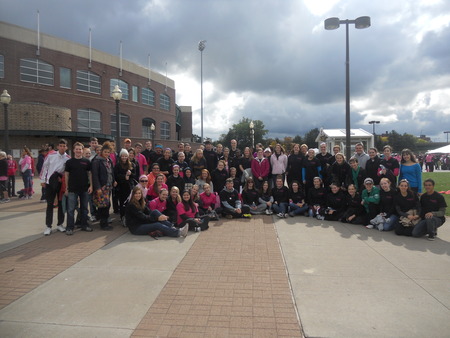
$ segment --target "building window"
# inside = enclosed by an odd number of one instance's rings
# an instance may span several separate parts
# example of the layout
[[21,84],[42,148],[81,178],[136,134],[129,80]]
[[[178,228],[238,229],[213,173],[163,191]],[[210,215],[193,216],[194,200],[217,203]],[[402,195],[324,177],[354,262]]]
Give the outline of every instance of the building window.
[[161,109],[165,110],[170,111],[170,97],[168,95],[164,94],[160,94],[160,105]]
[[77,70],[77,90],[96,94],[101,94],[101,77],[91,71]]
[[143,104],[149,105],[151,106],[155,106],[155,96],[154,91],[148,88],[142,88],[141,99]]
[[156,124],[154,120],[150,118],[144,118],[142,121],[142,138],[149,139],[153,139],[155,131],[152,132],[151,127],[152,123],[156,128]]
[[115,85],[118,85],[120,89],[122,92],[122,99],[124,100],[128,100],[129,98],[129,94],[128,83],[125,82],[125,81],[118,79],[111,79],[110,82],[110,92],[111,94],[114,89]]
[[0,78],[4,78],[4,56],[2,55],[0,55]]
[[161,122],[161,130],[160,135],[161,133],[161,138],[162,140],[166,140],[170,139],[170,123],[166,121],[162,121],[164,122]]
[[62,88],[66,88],[70,89],[71,87],[71,71],[70,69],[61,67],[60,70],[60,87]]
[[132,86],[132,101],[134,102],[138,102],[138,87],[136,86]]
[[[130,136],[129,128],[130,124],[130,120],[128,115],[120,113],[120,125],[121,129],[120,136]],[[114,135],[116,134],[116,114],[111,114],[111,134]]]
[[88,108],[83,109],[77,109],[77,130],[80,132],[97,132],[95,133],[101,132],[101,113],[96,110]]
[[54,70],[53,66],[38,59],[20,59],[20,80],[24,82],[28,82],[40,84],[44,85],[53,86],[54,84]]

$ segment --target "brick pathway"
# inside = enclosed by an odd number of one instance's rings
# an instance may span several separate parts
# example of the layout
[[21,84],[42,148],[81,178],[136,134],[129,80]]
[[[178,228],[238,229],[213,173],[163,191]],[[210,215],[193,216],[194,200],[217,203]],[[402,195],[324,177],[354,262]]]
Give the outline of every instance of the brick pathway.
[[202,233],[179,265],[158,297],[134,332],[133,336],[165,337],[302,337],[301,329],[294,306],[282,257],[271,217],[260,216],[250,220],[220,221],[208,231]]
[[[123,234],[128,230],[117,224],[112,232],[107,232],[99,230],[98,225],[94,226],[95,231],[90,233],[86,232],[78,231],[72,236],[68,236],[63,233],[55,232],[52,235],[43,237],[4,252],[0,254],[0,309],[6,306],[86,257],[114,240]],[[38,221],[42,222],[43,213]]]

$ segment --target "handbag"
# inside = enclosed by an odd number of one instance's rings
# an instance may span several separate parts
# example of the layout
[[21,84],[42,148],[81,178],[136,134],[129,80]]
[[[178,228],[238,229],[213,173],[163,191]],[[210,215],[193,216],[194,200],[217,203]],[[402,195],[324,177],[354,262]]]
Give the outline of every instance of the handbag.
[[110,196],[110,190],[108,187],[104,186],[98,192],[98,190],[93,193],[93,201],[94,205],[98,208],[102,208],[109,207],[110,205],[109,194]]

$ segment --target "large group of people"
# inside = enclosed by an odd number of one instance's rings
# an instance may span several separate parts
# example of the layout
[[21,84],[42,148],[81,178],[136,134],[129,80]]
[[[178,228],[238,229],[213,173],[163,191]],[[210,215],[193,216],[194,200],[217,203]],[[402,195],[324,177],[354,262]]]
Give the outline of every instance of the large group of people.
[[[89,145],[74,143],[71,157],[67,153],[67,141],[61,139],[55,150],[52,144],[38,160],[43,197],[47,204],[45,235],[51,235],[54,210],[58,206],[56,229],[72,236],[77,226],[85,231],[93,231],[92,222],[98,221],[102,230],[111,230],[110,210],[119,215],[122,223],[135,235],[170,236],[175,237],[186,236],[188,231],[202,231],[208,229],[210,221],[225,218],[250,218],[254,215],[275,215],[280,218],[304,216],[317,218],[322,221],[335,221],[355,224],[384,231],[394,230],[396,234],[419,237],[426,235],[432,241],[435,237],[438,229],[445,221],[446,204],[444,198],[434,190],[434,181],[428,178],[422,185],[422,168],[411,149],[402,149],[399,160],[394,157],[390,146],[385,146],[380,154],[376,148],[370,148],[366,154],[362,143],[356,144],[354,156],[347,160],[337,144],[329,153],[325,143],[320,144],[318,153],[304,144],[295,144],[288,154],[280,144],[264,148],[260,143],[254,148],[239,149],[236,140],[232,140],[229,148],[220,144],[215,147],[208,141],[193,152],[189,144],[179,143],[175,151],[158,144],[154,148],[151,141],[132,144],[131,139],[125,139],[123,145],[117,146],[109,141],[99,145],[97,138],[92,138]],[[24,181],[23,198],[32,198],[32,171],[34,167],[29,149],[24,147],[19,166]],[[67,227],[64,226],[63,204],[67,206]],[[0,153],[0,160],[7,155]]]

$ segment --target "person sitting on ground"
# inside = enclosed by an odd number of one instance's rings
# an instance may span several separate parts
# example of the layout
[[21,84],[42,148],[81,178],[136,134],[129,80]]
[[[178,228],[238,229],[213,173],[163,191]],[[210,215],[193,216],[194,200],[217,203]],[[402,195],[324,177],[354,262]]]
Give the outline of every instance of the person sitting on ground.
[[292,217],[299,215],[304,215],[306,211],[307,212],[309,208],[308,204],[305,203],[305,196],[301,188],[300,187],[299,181],[294,180],[291,184],[291,188],[289,191],[289,216]]
[[287,218],[287,213],[289,202],[289,189],[285,186],[283,181],[284,177],[283,175],[278,175],[275,182],[276,186],[272,190],[272,195],[274,199],[274,202],[272,206],[273,210],[278,217],[283,218]]
[[233,186],[235,190],[239,193],[240,193],[241,189],[241,185],[240,180],[237,176],[237,169],[234,167],[230,167],[229,171],[230,173],[229,179],[230,177],[233,181]]
[[437,230],[445,221],[445,214],[447,205],[443,196],[434,190],[435,181],[431,179],[426,179],[423,184],[424,185],[425,193],[421,195],[420,199],[421,209],[421,216],[422,220],[413,228],[412,233],[413,237],[421,237],[428,233],[428,240],[433,241],[437,234]]
[[228,172],[225,168],[225,163],[223,160],[219,160],[217,166],[217,168],[212,171],[211,175],[211,179],[213,184],[214,192],[219,193],[224,188],[226,179],[229,177]]
[[364,181],[367,177],[367,175],[366,170],[360,167],[358,163],[358,159],[356,158],[351,158],[349,161],[350,167],[351,165],[351,170],[347,177],[346,181],[347,185],[353,184],[359,193],[363,192],[364,186]]
[[265,180],[262,184],[262,186],[260,190],[260,196],[258,202],[265,205],[265,212],[268,216],[273,214],[272,208],[273,200],[273,196],[271,195],[271,191],[269,185],[269,181]]
[[321,209],[320,214],[323,217],[318,217],[318,219],[324,219],[328,221],[340,221],[344,215],[344,213],[347,207],[346,202],[345,194],[341,189],[335,182],[330,185],[331,192],[326,195],[326,209]]
[[161,188],[159,192],[159,196],[156,198],[147,203],[150,210],[157,210],[163,213],[167,208],[168,190],[164,188]]
[[168,186],[169,190],[174,186],[178,186],[179,191],[184,191],[185,183],[185,182],[182,176],[181,178],[180,172],[180,168],[178,165],[174,164],[172,167],[172,175],[169,176],[166,182]]
[[195,185],[196,180],[192,174],[192,171],[190,167],[186,167],[184,171],[184,178],[183,176],[185,186],[185,190],[189,190],[192,189],[193,185]]
[[362,193],[362,202],[361,202],[365,209],[368,217],[367,222],[367,228],[372,229],[373,225],[369,223],[369,220],[373,219],[379,212],[380,192],[379,188],[374,185],[373,179],[367,177],[364,181],[365,188]]
[[315,177],[313,180],[313,188],[309,189],[307,196],[307,202],[309,205],[308,217],[316,217],[317,219],[324,220],[320,213],[321,211],[325,209],[326,205],[326,191],[323,185],[321,177]]
[[242,197],[244,205],[249,207],[251,215],[255,215],[264,214],[266,207],[266,203],[260,203],[259,200],[260,196],[258,191],[256,190],[254,181],[251,177],[247,179],[242,192]]
[[358,192],[354,184],[350,184],[347,188],[347,209],[344,214],[341,220],[344,223],[348,223],[364,225],[367,224],[367,217],[364,206],[361,204],[362,200],[361,196]]
[[385,177],[380,180],[380,200],[379,209],[380,213],[374,218],[369,220],[369,223],[377,227],[379,231],[390,231],[394,229],[394,225],[398,222],[398,218],[395,207],[394,203],[394,199],[397,193],[396,189],[393,188],[388,178]]
[[166,202],[166,210],[165,208],[164,214],[170,218],[168,219],[172,224],[176,224],[177,220],[177,208],[176,210],[177,204],[181,202],[181,199],[178,187],[174,186],[170,189],[169,196]]
[[225,185],[224,189],[219,194],[221,202],[222,210],[223,215],[228,219],[235,218],[250,218],[251,216],[249,207],[243,206],[240,199],[239,200],[239,195],[233,184],[234,183],[232,178],[228,178]]
[[150,201],[158,197],[161,189],[165,189],[168,190],[168,186],[164,183],[164,178],[166,177],[162,174],[158,174],[155,181],[152,186],[149,186],[146,198]]
[[201,214],[206,215],[210,214],[217,218],[221,211],[220,207],[216,207],[217,203],[217,197],[216,193],[213,193],[210,185],[206,183],[203,187],[204,191],[200,194],[199,206],[199,210]]
[[130,201],[127,206],[125,215],[128,228],[133,235],[148,235],[153,232],[159,231],[164,235],[172,237],[186,237],[188,230],[188,225],[179,229],[172,226],[166,215],[162,215],[158,210],[150,211],[146,205],[144,196],[141,189],[138,187],[133,187],[132,194]]
[[394,199],[394,203],[396,211],[399,216],[399,220],[394,226],[395,233],[398,235],[408,236],[412,236],[412,232],[415,225],[420,221],[421,207],[419,199],[417,194],[410,189],[409,182],[405,179],[400,180],[398,187],[399,193],[397,193]]
[[181,202],[177,206],[177,226],[181,228],[182,227],[188,226],[189,230],[197,232],[207,230],[209,227],[209,217],[205,216],[204,218],[200,218],[197,205],[192,199],[190,191],[185,190],[181,197]]

